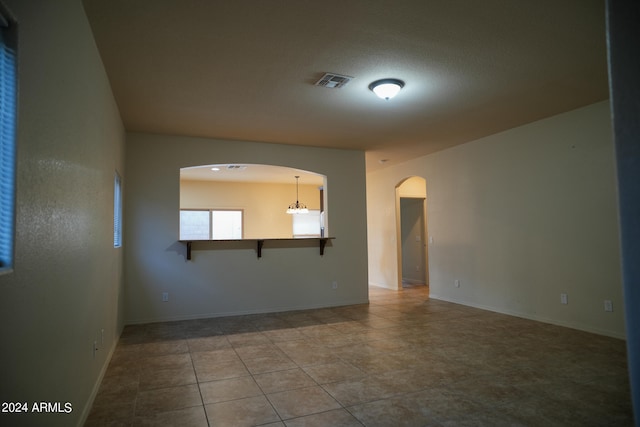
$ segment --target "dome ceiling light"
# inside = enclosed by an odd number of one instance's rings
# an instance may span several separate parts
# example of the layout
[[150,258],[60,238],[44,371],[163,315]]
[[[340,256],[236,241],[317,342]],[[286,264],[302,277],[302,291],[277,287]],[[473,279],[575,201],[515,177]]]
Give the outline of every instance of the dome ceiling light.
[[388,100],[396,96],[401,89],[403,88],[405,83],[401,80],[397,79],[389,78],[387,79],[383,79],[372,82],[368,87],[379,97],[383,99]]

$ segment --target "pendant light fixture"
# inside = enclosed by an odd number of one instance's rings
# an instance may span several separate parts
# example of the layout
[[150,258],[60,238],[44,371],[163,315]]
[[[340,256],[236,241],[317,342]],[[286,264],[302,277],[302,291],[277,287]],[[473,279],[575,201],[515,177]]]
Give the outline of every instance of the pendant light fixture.
[[368,87],[379,97],[383,99],[388,100],[396,96],[400,90],[404,87],[404,81],[397,79],[390,78],[386,79],[383,79],[372,82]]
[[286,211],[287,214],[306,214],[309,212],[305,204],[299,202],[298,191],[298,184],[299,176],[295,176],[296,180],[296,202],[289,205],[288,209]]

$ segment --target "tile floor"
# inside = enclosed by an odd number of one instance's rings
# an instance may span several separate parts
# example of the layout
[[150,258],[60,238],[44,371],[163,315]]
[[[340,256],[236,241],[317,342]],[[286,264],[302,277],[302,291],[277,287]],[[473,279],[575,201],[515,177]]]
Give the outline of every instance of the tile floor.
[[331,426],[629,426],[633,424],[626,368],[625,343],[619,340],[430,299],[427,286],[418,286],[398,292],[371,287],[369,305],[130,326],[125,327],[85,426]]

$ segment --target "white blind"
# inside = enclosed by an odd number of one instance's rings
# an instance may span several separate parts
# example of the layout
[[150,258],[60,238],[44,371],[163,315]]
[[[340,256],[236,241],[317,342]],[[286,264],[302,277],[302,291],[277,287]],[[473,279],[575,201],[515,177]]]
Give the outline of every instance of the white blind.
[[13,262],[15,199],[16,127],[16,89],[17,85],[15,35],[15,26],[4,18],[0,28],[0,269],[12,268]]
[[122,243],[122,183],[121,178],[116,171],[114,182],[114,247],[121,247]]

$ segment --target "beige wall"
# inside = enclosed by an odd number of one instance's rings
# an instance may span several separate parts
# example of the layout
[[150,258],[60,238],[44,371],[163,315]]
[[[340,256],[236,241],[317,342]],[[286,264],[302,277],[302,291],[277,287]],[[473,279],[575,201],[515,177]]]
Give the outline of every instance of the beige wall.
[[[370,284],[396,289],[398,266],[395,238],[395,186],[408,176],[421,176],[427,180],[427,212],[428,232],[433,241],[429,246],[430,291],[432,297],[619,337],[624,337],[623,313],[613,150],[608,102],[602,102],[378,171],[367,175],[367,208]],[[613,300],[614,312],[604,312],[604,299]],[[569,305],[560,305],[560,293],[568,293]],[[455,288],[454,280],[460,280],[461,287]]]
[[399,197],[416,198],[426,198],[426,184],[424,178],[418,177],[410,177],[398,185],[398,193]]
[[[15,267],[12,273],[0,275],[0,334],[2,345],[0,356],[0,401],[5,402],[69,402],[73,406],[70,414],[0,414],[0,425],[75,426],[82,421],[123,325],[122,250],[113,248],[113,197],[114,173],[117,168],[127,182],[123,166],[124,130],[80,0],[38,1],[2,0],[17,17],[19,28],[19,104]],[[100,348],[94,358],[92,348],[95,340]]]
[[[359,151],[324,149],[283,145],[129,133],[127,137],[127,190],[125,196],[125,268],[127,321],[132,323],[287,310],[361,303],[368,301],[365,181],[364,153]],[[332,236],[336,238],[320,257],[318,245],[266,242],[259,260],[254,243],[203,243],[192,252],[192,261],[187,261],[185,245],[178,241],[180,196],[179,168],[207,164],[225,164],[229,163],[269,164],[306,170],[327,176],[327,207]],[[162,302],[162,292],[169,292],[169,302]],[[285,206],[291,203],[292,194],[287,194]],[[331,288],[334,281],[338,282],[338,289]]]
[[[207,181],[198,181],[180,180],[180,209],[243,209],[244,238],[292,238],[292,215],[285,213],[288,205],[295,202],[296,184],[254,183]],[[300,184],[299,189],[299,201],[305,203],[309,209],[320,209],[320,192],[318,186]]]

